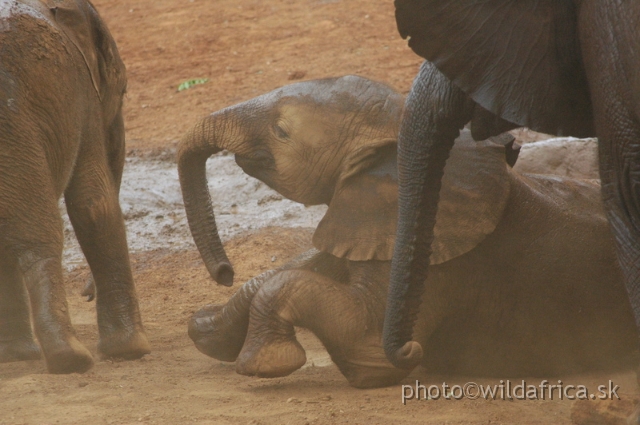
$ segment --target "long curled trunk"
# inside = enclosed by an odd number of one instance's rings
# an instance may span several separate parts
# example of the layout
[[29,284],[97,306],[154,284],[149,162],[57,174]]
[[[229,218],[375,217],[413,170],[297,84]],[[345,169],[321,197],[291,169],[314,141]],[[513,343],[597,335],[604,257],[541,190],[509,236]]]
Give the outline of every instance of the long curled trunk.
[[190,229],[197,247],[206,266],[212,278],[221,285],[231,286],[233,282],[234,271],[226,255],[219,236],[206,178],[206,161],[212,155],[224,149],[234,151],[245,140],[244,132],[235,112],[228,108],[207,117],[194,126],[181,140],[178,151],[178,169],[182,193]]
[[472,118],[473,104],[463,92],[452,84],[432,64],[424,62],[407,99],[399,136],[398,156],[399,208],[397,232],[383,332],[383,345],[388,359],[397,367],[410,370],[421,362],[422,349],[418,343],[412,340],[412,332],[419,309],[428,269],[440,188],[446,160],[461,127]]

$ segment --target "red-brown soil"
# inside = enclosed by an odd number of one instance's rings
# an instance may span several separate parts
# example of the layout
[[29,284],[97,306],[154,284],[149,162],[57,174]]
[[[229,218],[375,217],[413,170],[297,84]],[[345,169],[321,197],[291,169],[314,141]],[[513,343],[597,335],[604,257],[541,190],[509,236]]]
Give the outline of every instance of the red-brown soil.
[[[232,365],[199,354],[186,334],[186,322],[194,310],[209,302],[223,302],[238,288],[224,288],[211,281],[195,249],[178,253],[166,250],[133,255],[134,272],[143,318],[154,352],[138,361],[123,362],[97,359],[95,367],[84,375],[50,376],[41,361],[0,364],[0,424],[124,424],[133,423],[180,424],[314,424],[337,423],[374,424],[401,423],[436,424],[571,424],[571,400],[522,401],[448,400],[401,402],[401,386],[369,390],[352,389],[333,364],[326,366],[326,355],[318,341],[307,331],[299,334],[312,362],[288,377],[270,380],[237,376]],[[201,116],[297,80],[356,74],[384,81],[406,94],[421,61],[396,33],[392,0],[94,0],[117,42],[128,71],[129,82],[125,114],[129,155],[151,155],[174,148],[181,135]],[[236,268],[236,282],[240,283],[297,255],[309,247],[310,230],[269,228],[239,237],[227,243],[228,253]],[[72,317],[81,340],[96,355],[97,332],[93,303],[84,303],[79,293],[89,271],[83,267],[67,274],[67,291]],[[562,378],[564,383],[593,385],[613,380],[625,395],[636,391],[635,374],[627,373]],[[425,376],[418,370],[404,383],[459,384],[468,381],[497,384],[497,379]],[[598,402],[584,402],[577,408],[573,419],[590,418],[595,410],[616,411]],[[177,93],[177,86],[184,80],[207,77],[209,82]],[[544,377],[554,383],[557,377]],[[528,379],[536,385],[541,379]]]

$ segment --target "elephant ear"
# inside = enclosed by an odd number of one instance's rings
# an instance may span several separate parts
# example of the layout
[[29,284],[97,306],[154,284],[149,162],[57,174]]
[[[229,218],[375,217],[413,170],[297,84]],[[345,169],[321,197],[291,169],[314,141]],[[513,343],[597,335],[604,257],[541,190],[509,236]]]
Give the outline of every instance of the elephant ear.
[[509,198],[511,182],[507,161],[511,154],[504,149],[512,149],[514,137],[506,133],[480,142],[474,141],[469,130],[464,129],[456,141],[446,165],[441,188],[430,260],[431,265],[442,263],[469,252],[494,231],[501,219]]
[[[387,261],[392,258],[397,222],[397,185],[396,144],[368,147],[350,156],[350,164],[336,190],[326,213],[313,235],[313,243],[316,248],[336,256],[354,261],[378,260]],[[509,196],[510,183],[505,156],[505,146],[514,139],[508,135],[499,136],[484,142],[474,142],[468,130],[463,130],[455,144],[445,168],[434,232],[435,236],[432,246],[431,264],[443,263],[472,250],[488,235],[492,232],[500,221]],[[358,170],[352,173],[351,168]]]
[[97,12],[89,2],[76,0],[45,0],[54,17],[56,23],[81,54],[89,72],[94,87],[101,101],[106,89],[111,86],[113,81],[124,78],[118,71],[124,67],[119,65],[121,61],[114,42],[106,26],[99,17]]
[[353,261],[380,260],[389,260],[392,255],[396,230],[398,200],[397,181],[397,145],[395,140],[386,140],[356,150],[346,158],[340,178],[325,215],[319,224],[313,236],[313,245],[320,250],[341,258],[346,258]]
[[594,133],[589,92],[581,56],[577,30],[577,10],[573,0],[395,0],[397,26],[403,38],[410,37],[409,46],[419,55],[434,63],[440,71],[484,108],[510,122],[550,134],[586,137]]

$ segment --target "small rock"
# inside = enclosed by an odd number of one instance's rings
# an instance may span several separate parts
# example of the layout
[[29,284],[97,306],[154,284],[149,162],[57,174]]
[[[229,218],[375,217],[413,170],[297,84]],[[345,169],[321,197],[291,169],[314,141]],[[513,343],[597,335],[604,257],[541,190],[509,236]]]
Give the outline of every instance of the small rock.
[[288,76],[288,80],[297,80],[301,79],[305,77],[307,73],[306,71],[299,70],[295,70],[297,71],[290,72]]

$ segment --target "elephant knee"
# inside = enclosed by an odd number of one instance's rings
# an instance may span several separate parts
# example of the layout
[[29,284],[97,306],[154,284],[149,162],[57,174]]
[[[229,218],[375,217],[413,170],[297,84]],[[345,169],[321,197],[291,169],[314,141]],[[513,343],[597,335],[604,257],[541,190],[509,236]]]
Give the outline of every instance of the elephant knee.
[[87,226],[97,227],[106,222],[113,212],[113,207],[105,195],[101,197],[91,199],[84,203],[74,208],[80,222],[81,223]]

